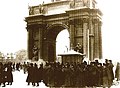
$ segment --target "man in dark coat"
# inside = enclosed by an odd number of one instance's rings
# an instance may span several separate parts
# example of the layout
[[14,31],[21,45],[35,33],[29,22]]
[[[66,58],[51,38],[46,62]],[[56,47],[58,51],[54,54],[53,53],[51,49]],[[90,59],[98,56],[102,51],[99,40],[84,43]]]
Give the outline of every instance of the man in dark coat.
[[6,74],[4,73],[6,73],[5,68],[5,64],[2,64],[1,62],[1,66],[0,71],[1,75],[0,82],[4,85],[1,87],[5,87],[6,86],[5,83],[6,82],[5,78]]
[[99,87],[103,85],[103,72],[102,67],[103,69],[102,64],[103,63],[99,63],[97,67],[98,71],[98,87]]
[[0,86],[2,82],[2,78],[3,70],[3,65],[0,61]]
[[38,70],[39,75],[38,79],[40,83],[43,79],[43,72],[44,68],[43,70],[43,64],[40,64],[40,66]]
[[107,67],[108,77],[108,85],[111,86],[113,82],[114,78],[113,67],[115,66],[112,64],[112,60],[109,60],[108,63]]
[[103,63],[103,69],[102,67],[103,73],[103,78],[102,76],[103,80],[103,88],[109,87],[108,86],[108,74],[107,67],[105,63]]
[[120,63],[118,61],[115,71],[115,79],[116,77],[118,82],[120,79]]
[[70,64],[68,62],[65,67],[65,85],[66,87],[70,87]]
[[20,71],[20,63],[17,63],[16,66],[16,70],[19,71]]
[[11,68],[12,64],[13,63],[8,63],[7,70],[6,74],[7,72],[6,77],[7,75],[7,80],[5,80],[9,83],[6,85],[12,85],[13,80],[12,67]]
[[31,81],[33,84],[33,73],[34,75],[33,70],[33,63],[30,63],[30,66],[28,68],[28,75],[26,81],[26,83],[27,81],[29,86]]
[[35,86],[36,82],[38,87],[39,85],[39,81],[38,76],[39,78],[39,73],[37,72],[39,72],[37,64],[35,62],[33,69],[33,86]]

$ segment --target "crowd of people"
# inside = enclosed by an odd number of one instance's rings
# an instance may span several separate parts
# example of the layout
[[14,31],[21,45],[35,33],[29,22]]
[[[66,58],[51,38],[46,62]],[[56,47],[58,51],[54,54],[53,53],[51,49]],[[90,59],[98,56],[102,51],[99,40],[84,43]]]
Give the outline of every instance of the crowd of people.
[[39,86],[39,82],[43,81],[44,82],[46,86],[51,87],[62,87],[60,86],[67,87],[84,87],[86,86],[91,87],[95,86],[100,87],[108,87],[112,86],[114,78],[115,78],[113,70],[113,66],[114,67],[111,60],[108,60],[106,59],[105,63],[99,63],[98,60],[94,60],[96,61],[92,62],[89,64],[88,65],[86,61],[82,62],[84,63],[55,63],[46,63],[46,64],[44,67],[41,63],[39,67],[37,64],[30,63],[27,69],[28,75],[26,81],[28,84],[29,86],[31,82],[33,86]]
[[13,62],[15,63],[9,61],[7,62],[0,62],[0,86],[5,87],[7,86],[5,85],[12,85],[13,81],[13,72],[16,71],[20,71],[22,69],[23,65],[21,63],[17,63]]
[[46,62],[46,64],[39,64],[39,65],[35,63],[25,62],[23,64],[19,63],[14,63],[10,62],[4,63],[0,62],[0,87],[2,84],[4,88],[7,85],[12,85],[13,81],[13,76],[12,71],[20,71],[21,69],[25,72],[23,73],[28,75],[27,76],[26,81],[28,85],[39,86],[39,83],[42,82],[47,86],[50,87],[86,87],[84,86],[91,87],[95,86],[98,87],[108,87],[112,86],[113,82],[113,81],[116,77],[118,82],[120,79],[120,64],[117,65],[115,73],[114,74],[113,69],[114,65],[113,65],[111,60],[107,60],[106,58],[105,63],[101,63],[96,60],[94,62],[90,62],[89,64],[85,61],[81,63],[67,63],[51,62]]
[[12,63],[11,62],[5,63],[3,64],[1,61],[0,64],[0,86],[3,84],[2,88],[3,87],[7,86],[6,85],[7,82],[7,85],[12,85],[13,80],[13,76],[12,71],[13,70],[12,67]]

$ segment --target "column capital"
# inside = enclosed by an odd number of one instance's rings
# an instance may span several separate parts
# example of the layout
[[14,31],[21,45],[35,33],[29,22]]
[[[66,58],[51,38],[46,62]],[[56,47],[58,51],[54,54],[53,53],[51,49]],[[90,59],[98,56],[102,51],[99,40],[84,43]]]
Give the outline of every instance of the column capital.
[[88,23],[89,21],[89,19],[87,18],[83,18],[82,21],[84,23]]
[[68,21],[69,25],[74,25],[75,23],[75,19],[72,19]]
[[31,29],[38,28],[42,28],[46,26],[46,24],[30,24],[32,25],[27,25],[26,29],[28,30]]
[[99,21],[99,26],[102,26],[102,21]]
[[27,25],[26,29],[27,29],[28,32],[30,30],[34,27],[32,25]]
[[93,19],[93,21],[92,19],[93,23],[101,23],[102,25],[102,21],[99,19]]

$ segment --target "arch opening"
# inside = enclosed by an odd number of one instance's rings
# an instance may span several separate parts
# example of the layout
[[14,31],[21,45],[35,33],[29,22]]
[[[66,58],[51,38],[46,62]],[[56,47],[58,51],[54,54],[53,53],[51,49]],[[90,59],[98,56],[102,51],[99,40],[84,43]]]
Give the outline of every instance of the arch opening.
[[67,52],[68,52],[68,51],[70,48],[70,44],[69,33],[67,29],[62,30],[57,36],[56,41],[56,57],[59,53],[60,54]]
[[46,37],[47,44],[48,54],[47,52],[48,57],[48,61],[51,62],[57,61],[55,60],[58,58],[56,58],[58,54],[64,53],[68,51],[70,46],[69,34],[68,29],[64,28],[66,27],[60,26],[55,26],[50,29],[49,30],[47,34],[47,39]]

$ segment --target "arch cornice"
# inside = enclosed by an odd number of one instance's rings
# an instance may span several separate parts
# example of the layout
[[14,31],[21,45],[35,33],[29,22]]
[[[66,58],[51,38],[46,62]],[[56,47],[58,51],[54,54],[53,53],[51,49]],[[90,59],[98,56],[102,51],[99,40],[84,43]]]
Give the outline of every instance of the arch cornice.
[[65,29],[69,29],[69,28],[68,24],[60,23],[55,23],[51,24],[48,24],[46,29],[49,30],[55,27],[59,26],[64,28]]

